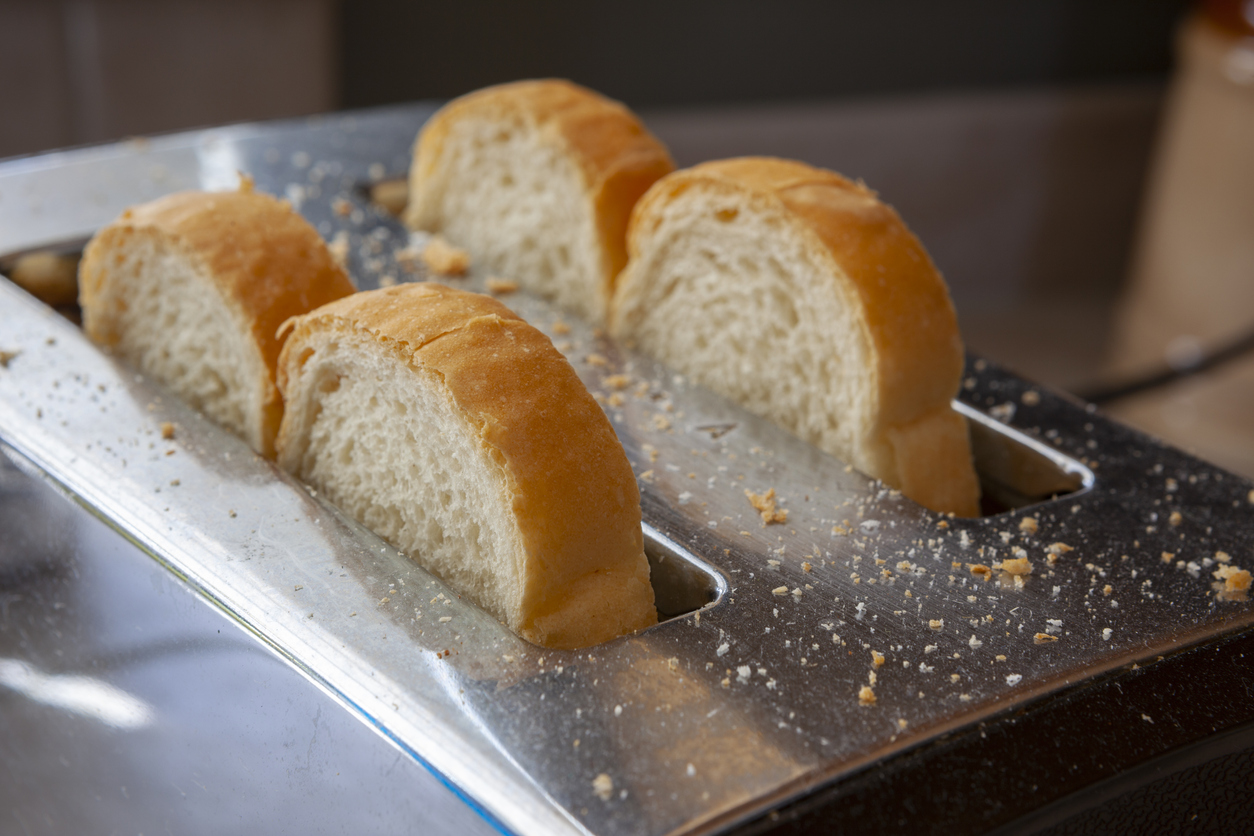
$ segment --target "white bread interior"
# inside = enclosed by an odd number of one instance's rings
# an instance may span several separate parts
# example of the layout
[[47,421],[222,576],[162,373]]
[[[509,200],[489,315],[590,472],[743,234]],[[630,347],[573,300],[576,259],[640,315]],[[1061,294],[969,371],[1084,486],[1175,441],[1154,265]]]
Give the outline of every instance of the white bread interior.
[[178,394],[184,400],[245,439],[256,451],[271,457],[283,407],[273,369],[282,343],[275,334],[284,319],[353,292],[352,284],[331,258],[317,232],[287,205],[248,187],[233,193],[182,192],[129,210],[91,239],[80,267],[80,296],[84,329],[92,339]]
[[491,298],[436,285],[410,284],[353,295],[295,320],[280,362],[279,383],[288,404],[278,440],[279,463],[529,641],[551,647],[581,647],[601,642],[656,623],[634,474],[608,420],[550,340]]
[[413,228],[441,233],[458,246],[468,250],[480,271],[512,280],[592,321],[603,321],[611,283],[625,262],[625,229],[632,205],[657,178],[674,169],[666,150],[625,107],[567,81],[524,81],[487,88],[451,102],[426,123],[415,145],[406,222]]
[[832,173],[789,161],[748,157],[706,164],[662,178],[638,203],[629,230],[629,262],[617,282],[609,322],[612,334],[904,493],[930,509],[970,516],[978,513],[978,492],[965,421],[950,408],[963,366],[963,350],[947,288],[921,246],[893,212],[865,188]]

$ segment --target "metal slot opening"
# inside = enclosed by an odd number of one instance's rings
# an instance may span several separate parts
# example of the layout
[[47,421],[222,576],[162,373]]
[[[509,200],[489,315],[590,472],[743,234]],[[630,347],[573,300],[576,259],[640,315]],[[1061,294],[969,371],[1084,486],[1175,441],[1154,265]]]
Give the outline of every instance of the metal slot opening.
[[990,516],[1086,490],[1094,483],[1093,472],[1079,462],[1000,422],[965,404],[955,401],[953,407],[966,418],[969,426],[974,462],[982,490],[981,516]]
[[677,543],[646,523],[643,527],[645,553],[650,565],[650,579],[654,592],[659,621],[667,621],[700,609],[720,599],[726,590],[726,583],[723,577]]

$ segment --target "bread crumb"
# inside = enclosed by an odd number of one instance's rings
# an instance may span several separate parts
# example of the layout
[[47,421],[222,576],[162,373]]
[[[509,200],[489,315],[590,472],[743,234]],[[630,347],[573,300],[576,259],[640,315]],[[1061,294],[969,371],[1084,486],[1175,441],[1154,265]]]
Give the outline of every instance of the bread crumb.
[[162,422],[160,426],[161,437],[165,440],[172,440],[175,436],[175,425],[170,422]]
[[809,574],[812,570],[812,565],[808,562],[803,562],[801,565],[802,571]]
[[1217,551],[1215,554],[1215,560],[1220,563],[1226,563],[1230,562],[1231,558],[1229,554],[1223,551]]
[[[349,253],[349,233],[345,230],[339,230],[332,238],[327,245],[329,252],[336,264],[342,268],[346,266]],[[397,260],[400,261],[400,257],[397,253]]]
[[397,279],[393,276],[389,274],[380,276],[378,283],[381,288],[391,287],[397,285]]
[[612,779],[605,773],[599,773],[592,782],[594,793],[604,801],[608,801],[612,796],[614,785]]
[[607,358],[599,354],[594,353],[586,356],[585,360],[588,364],[599,367],[603,367],[608,366],[608,362]]
[[352,213],[352,203],[341,197],[335,199],[332,203],[332,208],[335,214],[345,218]]
[[772,590],[772,594],[776,596],[783,596],[787,594],[788,590],[787,586],[780,586]]
[[624,390],[630,383],[631,379],[629,375],[623,374],[607,375],[602,382],[607,387],[617,390]]
[[1025,557],[1012,559],[1003,561],[995,567],[1011,575],[1017,576],[1021,576],[1029,574],[1033,571],[1033,567],[1029,559]]
[[1018,527],[1021,531],[1030,534],[1036,534],[1039,527],[1038,520],[1034,517],[1025,517],[1019,522]]
[[20,350],[16,351],[0,350],[0,367],[8,369],[10,362],[21,354]]
[[408,181],[404,179],[399,179],[379,182],[370,187],[370,198],[373,203],[393,215],[399,216],[403,213],[408,203],[409,191]]
[[470,265],[470,258],[466,251],[450,244],[441,235],[433,235],[422,251],[421,258],[431,271],[439,275],[448,276],[460,276],[466,273]]
[[772,524],[781,524],[787,521],[788,510],[776,510],[775,491],[773,487],[762,494],[755,494],[747,489],[744,492],[750,503],[760,514],[764,526]]
[[1179,511],[1173,511],[1169,517],[1169,524],[1174,527],[1178,527],[1183,521],[1183,517]]
[[1050,634],[1038,632],[1033,636],[1034,644],[1038,645],[1053,642],[1058,640],[1058,637]]
[[987,581],[991,578],[992,570],[987,565],[981,564],[967,564],[968,569],[972,575],[978,577],[983,581]]
[[872,687],[864,685],[860,689],[858,693],[858,700],[860,705],[867,706],[875,705],[877,699]]
[[607,399],[608,404],[613,407],[620,407],[624,405],[625,399],[622,393],[618,392],[612,392]]
[[1224,581],[1224,591],[1231,592],[1247,591],[1251,584],[1251,573],[1228,564],[1222,564],[1213,574],[1214,578]]
[[1103,596],[1108,597],[1112,594],[1113,588],[1111,584],[1106,584],[1103,588],[1102,592]]
[[873,663],[876,668],[881,667],[885,661],[884,655],[872,649],[871,654]]
[[571,329],[569,325],[563,321],[557,319],[551,326],[552,332],[557,335],[567,335],[571,333]]
[[944,625],[944,619],[933,619],[929,621],[929,628],[934,631],[939,631],[943,629]]
[[1161,561],[1165,563],[1171,563],[1175,557],[1175,553],[1163,551],[1160,556]]
[[1040,402],[1040,394],[1035,390],[1026,390],[1021,397],[1021,402],[1026,405],[1031,406],[1037,406]]
[[1074,550],[1073,546],[1060,542],[1055,542],[1046,547],[1046,553],[1058,556]]
[[518,290],[519,286],[516,281],[494,277],[488,277],[485,281],[485,285],[490,293],[498,295],[503,295],[512,293]]
[[652,421],[656,429],[660,431],[665,431],[671,429],[671,424],[670,420],[660,413],[655,413],[652,417]]

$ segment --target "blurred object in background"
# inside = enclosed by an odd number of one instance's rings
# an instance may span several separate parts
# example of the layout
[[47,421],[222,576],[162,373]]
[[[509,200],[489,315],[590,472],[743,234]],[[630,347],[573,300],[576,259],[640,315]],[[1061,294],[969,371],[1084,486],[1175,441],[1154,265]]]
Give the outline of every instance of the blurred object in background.
[[338,106],[338,2],[331,0],[29,0],[0,0],[0,153],[0,157],[176,129],[325,112]]
[[[1108,409],[1114,416],[1231,469],[1254,477],[1254,3],[1250,0],[1209,0],[1182,25],[1178,43],[1178,69],[1170,92],[1148,189],[1130,278],[1117,324],[1108,372],[1115,381],[1160,381],[1163,385],[1139,393],[1126,391]],[[1169,383],[1171,372],[1182,376],[1195,371],[1199,374]]]

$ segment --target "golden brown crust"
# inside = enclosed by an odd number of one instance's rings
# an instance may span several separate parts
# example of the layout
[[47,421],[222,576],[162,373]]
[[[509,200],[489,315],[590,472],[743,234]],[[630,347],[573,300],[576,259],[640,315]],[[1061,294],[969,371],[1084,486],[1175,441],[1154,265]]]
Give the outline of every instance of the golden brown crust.
[[[599,291],[607,301],[615,277],[626,262],[626,231],[632,207],[656,180],[675,169],[667,150],[626,106],[566,80],[547,79],[514,82],[485,88],[453,100],[434,115],[423,128],[415,144],[410,206],[417,207],[423,184],[431,180],[451,128],[459,119],[472,115],[520,116],[563,143],[579,167],[593,208],[604,259]],[[417,222],[411,214],[406,221],[413,227]]]
[[[490,297],[432,284],[411,284],[356,294],[297,319],[289,346],[299,346],[316,329],[352,329],[398,349],[411,365],[438,373],[491,457],[503,466],[526,553],[521,618],[515,628],[526,639],[550,647],[579,647],[601,642],[657,622],[643,549],[639,497],[634,475],[610,424],[566,360],[545,336]],[[280,364],[279,385],[286,390],[290,371],[299,360],[286,350]],[[288,445],[286,422],[278,444]]]
[[[716,185],[772,201],[801,221],[852,284],[862,301],[868,337],[876,356],[880,420],[894,449],[899,480],[911,486],[904,491],[926,505],[970,516],[978,513],[978,488],[971,462],[965,424],[948,406],[958,389],[963,367],[963,347],[948,289],[926,251],[892,208],[878,200],[874,192],[835,173],[799,162],[767,157],[748,157],[709,162],[676,172],[658,181],[634,208],[628,243],[630,256],[639,255],[639,239],[651,232],[643,227],[646,216],[658,221],[656,209],[695,184]],[[931,427],[953,447],[930,451],[924,426]]]
[[[95,237],[87,249],[80,271],[80,301],[85,309],[92,307],[108,276],[106,259],[136,231],[154,231],[176,241],[188,254],[201,260],[226,301],[245,319],[268,372],[272,397],[267,399],[264,438],[273,440],[282,412],[282,402],[274,383],[275,367],[284,341],[276,332],[287,319],[354,292],[355,288],[342,269],[336,264],[316,230],[286,203],[267,195],[244,189],[234,192],[180,192],[128,210]],[[117,341],[104,331],[89,334],[99,342]],[[274,448],[267,443],[261,453],[272,457]]]

